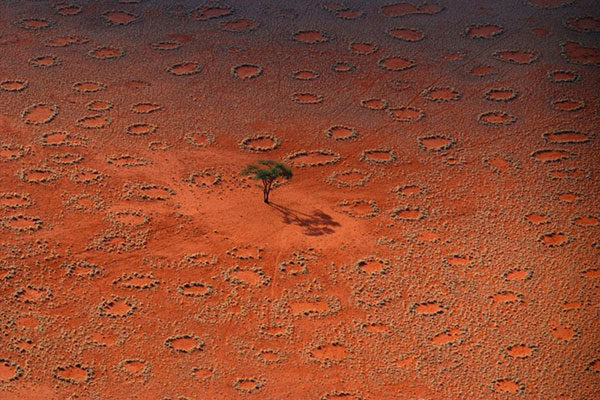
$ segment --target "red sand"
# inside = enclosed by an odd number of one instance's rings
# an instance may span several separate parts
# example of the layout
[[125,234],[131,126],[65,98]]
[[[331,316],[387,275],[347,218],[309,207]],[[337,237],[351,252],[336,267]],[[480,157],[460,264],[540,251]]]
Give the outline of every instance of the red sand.
[[[0,399],[191,399],[343,400],[450,399],[600,399],[598,309],[600,305],[599,110],[598,9],[585,0],[461,1],[278,2],[230,0],[200,4],[134,0],[86,2],[13,1],[0,4],[2,62],[0,76]],[[254,182],[238,174],[247,163],[263,158],[282,160],[293,168],[295,178],[276,187],[267,206]]]

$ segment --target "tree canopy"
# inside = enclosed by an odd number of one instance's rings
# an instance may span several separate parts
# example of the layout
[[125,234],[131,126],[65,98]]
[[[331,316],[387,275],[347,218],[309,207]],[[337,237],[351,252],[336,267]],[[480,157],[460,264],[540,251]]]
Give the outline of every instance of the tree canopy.
[[242,175],[251,175],[254,180],[261,181],[263,186],[263,199],[265,203],[269,203],[269,195],[276,180],[279,178],[291,179],[293,175],[292,170],[283,164],[283,163],[272,160],[258,160],[256,163],[247,165],[241,172]]

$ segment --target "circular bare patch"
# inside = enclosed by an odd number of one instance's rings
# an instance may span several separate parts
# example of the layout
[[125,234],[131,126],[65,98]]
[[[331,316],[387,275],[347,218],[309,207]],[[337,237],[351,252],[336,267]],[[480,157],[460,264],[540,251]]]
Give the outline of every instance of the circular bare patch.
[[185,61],[180,63],[175,64],[167,68],[167,72],[173,75],[178,76],[188,76],[197,74],[201,72],[202,68],[201,64],[194,62],[189,61]]
[[111,155],[106,158],[108,164],[114,165],[118,167],[135,167],[144,166],[150,164],[151,162],[150,160],[140,156],[131,155],[127,154],[123,154],[119,155]]
[[22,91],[28,87],[28,81],[21,79],[8,79],[0,82],[0,89],[9,92],[18,92]]
[[359,55],[369,55],[374,53],[378,50],[378,46],[374,43],[368,42],[359,42],[353,41],[349,43],[348,49],[351,53]]
[[478,114],[477,120],[480,124],[490,126],[504,126],[512,124],[516,121],[516,117],[506,112],[502,111],[489,111]]
[[201,282],[189,282],[182,285],[178,286],[177,291],[181,294],[185,296],[197,298],[202,298],[210,296],[214,291],[214,287],[208,284]]
[[120,58],[125,55],[125,51],[121,48],[116,47],[112,46],[99,46],[89,51],[88,54],[91,57],[100,60],[110,60]]
[[438,315],[443,313],[446,309],[439,301],[435,300],[426,301],[421,303],[415,303],[410,307],[410,311],[416,315],[425,316],[433,316]]
[[488,166],[493,172],[500,174],[518,170],[520,167],[519,161],[508,156],[501,154],[496,153],[484,157],[483,160],[484,164]]
[[273,150],[277,148],[281,144],[281,140],[273,135],[267,134],[261,134],[244,138],[239,145],[241,149],[254,152],[265,152]]
[[92,115],[83,117],[77,120],[76,123],[77,126],[84,129],[101,129],[107,127],[110,123],[110,117],[101,114]]
[[124,188],[125,192],[124,197],[128,199],[128,198],[137,197],[144,200],[157,200],[164,201],[169,199],[174,196],[175,196],[176,192],[168,186],[164,185],[148,183],[136,183],[132,184],[126,184]]
[[27,285],[26,287],[19,288],[15,293],[13,297],[17,300],[24,303],[29,304],[35,304],[45,302],[49,300],[53,297],[51,290],[49,288],[38,286]]
[[465,37],[472,39],[490,39],[499,35],[503,33],[504,29],[500,25],[494,24],[476,24],[468,26],[465,30]]
[[371,179],[371,174],[365,171],[358,169],[350,169],[342,171],[336,171],[326,179],[326,182],[332,185],[339,187],[356,187],[363,186]]
[[414,184],[405,184],[400,186],[399,186],[392,189],[392,192],[405,197],[415,197],[424,194],[428,192],[427,188],[420,185]]
[[58,115],[59,109],[58,105],[45,103],[39,103],[28,106],[21,114],[21,117],[25,123],[32,125],[39,125],[48,123],[52,121]]
[[356,66],[351,64],[351,63],[343,61],[339,61],[337,62],[331,66],[331,70],[335,72],[350,72],[356,70]]
[[87,184],[96,183],[100,181],[106,177],[106,176],[99,171],[94,169],[86,168],[81,168],[72,172],[70,178],[72,182],[80,184]]
[[550,233],[546,233],[539,236],[537,240],[541,243],[550,248],[562,247],[567,244],[573,240],[569,235],[563,232],[552,232]]
[[25,193],[8,192],[0,193],[0,209],[13,209],[11,210],[27,208],[31,206],[36,203],[31,199],[30,195]]
[[503,378],[505,379],[497,379],[492,382],[492,391],[498,393],[504,393],[513,394],[522,393],[525,389],[525,385],[519,381],[515,379]]
[[359,260],[355,263],[354,267],[358,272],[362,274],[385,275],[388,271],[390,267],[390,260],[384,259],[374,256],[369,256]]
[[64,165],[72,165],[80,163],[84,158],[84,154],[74,153],[57,153],[50,156],[51,161],[57,164]]
[[143,359],[135,358],[137,359],[127,359],[120,362],[118,366],[118,369],[125,374],[132,377],[139,377],[143,376],[148,375],[151,369],[151,366],[149,362]]
[[73,85],[73,89],[78,92],[81,93],[94,93],[102,90],[106,88],[106,85],[102,83],[98,82],[90,81],[84,81],[82,82],[77,82]]
[[61,64],[60,60],[57,56],[51,55],[46,55],[42,56],[33,57],[28,60],[29,64],[35,67],[40,68],[48,68],[56,66]]
[[15,381],[20,378],[23,374],[23,369],[17,364],[7,359],[0,358],[0,383],[6,383]]
[[273,278],[266,275],[262,269],[258,267],[243,267],[236,265],[223,272],[223,279],[227,282],[245,287],[255,287],[268,286]]
[[85,144],[86,139],[83,137],[75,135],[65,131],[49,131],[41,135],[40,141],[42,146],[58,147],[59,146],[80,146]]
[[396,220],[407,221],[417,221],[423,219],[425,216],[425,212],[417,208],[409,207],[398,207],[393,209],[390,213],[391,217]]
[[194,131],[188,132],[185,136],[185,140],[190,144],[195,147],[203,148],[208,146],[215,142],[215,136],[209,132],[201,131]]
[[101,197],[86,193],[82,193],[80,194],[74,195],[67,199],[64,204],[66,209],[88,213],[93,213],[104,208],[105,204]]
[[396,28],[391,28],[386,31],[387,34],[393,38],[408,42],[416,42],[424,39],[425,35],[422,31],[416,29],[401,27]]
[[573,112],[581,110],[585,107],[585,102],[582,100],[576,100],[568,98],[564,98],[552,101],[552,107],[554,110],[568,112]]
[[258,77],[264,72],[261,66],[250,64],[241,64],[233,67],[232,70],[232,75],[238,79],[247,80],[253,79]]
[[338,211],[350,216],[354,218],[372,218],[379,214],[380,210],[375,201],[371,200],[358,199],[350,201],[346,200],[337,203],[336,207]]
[[147,123],[136,123],[127,126],[125,130],[127,134],[134,136],[146,136],[155,132],[157,128],[157,126],[153,124]]
[[565,70],[554,70],[552,71],[548,71],[547,76],[550,81],[554,83],[571,83],[576,82],[579,78],[579,74],[573,71]]
[[536,161],[544,163],[560,162],[573,157],[574,154],[566,150],[556,149],[542,149],[534,151],[530,156]]
[[304,81],[314,80],[318,78],[319,78],[319,74],[315,71],[309,70],[297,70],[292,73],[291,76],[294,79]]
[[447,150],[451,148],[455,144],[455,140],[453,138],[441,135],[432,135],[418,138],[418,144],[420,148],[427,151],[434,152],[438,152]]
[[390,164],[396,160],[396,155],[394,151],[389,149],[383,148],[378,148],[376,149],[370,149],[362,151],[359,157],[360,160],[371,164],[380,165]]
[[284,161],[291,164],[295,167],[312,167],[330,165],[334,164],[341,160],[341,155],[331,150],[321,149],[319,150],[301,150],[288,155],[284,159]]
[[152,151],[165,151],[172,146],[168,142],[164,141],[153,141],[148,144],[148,148]]
[[184,265],[192,267],[204,267],[217,264],[218,259],[216,256],[201,252],[197,253],[185,255],[181,261],[180,260],[180,265]]
[[514,100],[518,96],[518,92],[511,88],[503,87],[498,88],[491,88],[486,91],[483,97],[487,100],[501,102],[508,102]]
[[106,216],[107,220],[116,225],[122,227],[137,227],[145,225],[150,222],[150,218],[140,210],[125,209],[127,210],[119,210],[111,212]]
[[315,30],[302,30],[294,33],[293,38],[296,41],[301,43],[312,44],[323,43],[328,41],[332,38],[329,35],[321,31]]
[[306,105],[307,104],[318,104],[322,102],[323,100],[323,96],[316,94],[305,92],[296,92],[291,95],[291,98],[295,103],[300,104]]
[[525,65],[530,64],[537,60],[539,56],[538,53],[532,50],[500,50],[493,53],[493,56],[497,59],[501,61],[508,62],[512,64],[518,64]]
[[61,264],[61,268],[66,269],[66,276],[76,276],[84,278],[92,277],[98,275],[102,270],[102,268],[95,264],[92,264],[84,260],[80,260]]
[[415,61],[410,59],[398,56],[391,56],[389,57],[382,58],[378,60],[377,65],[381,68],[388,71],[401,71],[409,69],[414,67],[417,65]]
[[555,130],[557,131],[545,132],[542,136],[546,142],[554,144],[580,144],[587,143],[593,139],[594,135],[592,134],[579,131],[575,130]]
[[151,273],[141,273],[135,272],[130,274],[125,274],[119,277],[113,281],[113,284],[117,285],[123,288],[143,290],[148,289],[155,287],[159,284],[159,281],[155,279]]
[[254,20],[249,18],[238,18],[238,19],[223,21],[220,25],[222,30],[229,32],[238,33],[244,33],[252,31],[258,27],[258,23]]
[[30,153],[31,149],[30,147],[25,147],[22,145],[16,144],[12,144],[0,143],[0,160],[5,162],[16,161],[24,157],[25,155]]
[[192,184],[197,187],[208,187],[216,185],[221,182],[221,174],[209,168],[201,171],[196,171],[190,174],[184,181]]
[[15,22],[15,25],[21,28],[28,30],[40,30],[47,29],[53,27],[56,23],[50,20],[38,18],[24,18]]
[[79,364],[71,364],[73,365],[59,366],[53,370],[53,374],[55,378],[68,383],[75,384],[82,384],[87,382],[91,380],[93,376],[93,368]]
[[461,95],[455,88],[451,87],[443,86],[438,87],[431,87],[427,89],[421,93],[422,97],[428,100],[438,102],[446,102],[455,101],[460,99]]
[[474,67],[469,71],[471,75],[481,78],[483,78],[495,74],[495,71],[493,67],[488,65],[479,65]]
[[86,104],[86,108],[90,111],[97,112],[104,112],[110,110],[113,106],[114,105],[110,102],[101,100],[94,100]]
[[361,100],[361,106],[370,110],[373,110],[378,111],[386,109],[388,105],[386,100],[385,99],[377,98],[371,98],[367,99]]
[[564,19],[564,25],[569,29],[579,32],[583,32],[587,33],[592,32],[600,32],[600,19],[593,16],[584,16],[578,17],[572,16]]
[[135,299],[130,300],[129,298],[116,297],[111,300],[106,300],[101,303],[98,308],[99,314],[101,316],[107,316],[111,318],[123,318],[132,315],[135,310],[136,310]]
[[345,20],[355,20],[363,16],[364,14],[363,10],[347,8],[343,8],[335,11],[335,16],[338,18]]
[[102,13],[104,20],[107,25],[114,26],[122,26],[131,24],[139,20],[139,16],[125,11],[109,10]]
[[417,15],[421,14],[426,15],[434,15],[444,10],[444,7],[433,2],[424,2],[420,5],[416,6],[408,2],[398,2],[381,6],[380,11],[385,17],[394,18],[410,15]]
[[358,133],[355,128],[342,125],[334,125],[326,130],[325,133],[327,137],[338,141],[347,141],[355,139],[358,137]]
[[0,221],[3,227],[17,233],[28,232],[33,232],[38,230],[42,228],[42,221],[40,218],[19,214],[2,218]]
[[266,384],[266,380],[263,378],[256,378],[252,377],[250,378],[238,378],[233,382],[233,386],[237,391],[248,394],[257,392]]
[[571,223],[576,226],[579,227],[589,228],[590,227],[596,227],[600,224],[600,220],[598,217],[591,215],[586,215],[584,216],[576,216],[572,218]]
[[59,178],[59,174],[55,171],[49,168],[44,166],[37,167],[25,168],[18,171],[17,174],[23,181],[31,183],[49,183],[54,181]]
[[387,112],[388,112],[389,117],[396,121],[401,122],[415,122],[419,121],[425,117],[425,112],[421,109],[415,107],[407,106],[399,106],[401,107],[388,108]]
[[217,6],[203,5],[191,11],[191,17],[196,20],[203,21],[224,17],[233,13],[233,8],[229,6]]
[[89,42],[89,40],[87,37],[76,35],[65,35],[63,36],[59,36],[47,39],[44,41],[44,45],[48,47],[67,47],[73,45],[85,44]]
[[185,334],[185,335],[172,336],[166,339],[164,343],[165,346],[175,352],[183,353],[188,354],[199,351],[203,350],[205,346],[204,341],[200,338],[194,335]]
[[66,3],[59,3],[54,6],[54,8],[57,14],[63,16],[72,16],[80,14],[82,11],[82,6]]
[[600,66],[600,48],[594,47],[587,47],[578,42],[570,41],[560,43],[561,49],[561,54],[566,61],[576,64],[595,66]]

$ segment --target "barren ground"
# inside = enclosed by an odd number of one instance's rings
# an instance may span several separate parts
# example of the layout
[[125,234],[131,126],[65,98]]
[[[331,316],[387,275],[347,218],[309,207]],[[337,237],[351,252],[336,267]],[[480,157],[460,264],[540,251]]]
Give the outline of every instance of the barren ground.
[[[598,2],[582,0],[441,1],[437,3],[370,1],[228,1],[224,2],[104,0],[91,2],[3,1],[0,12],[0,399],[306,399],[325,400],[459,399],[600,399],[599,281],[600,277],[599,146],[600,22]],[[263,158],[282,160],[293,168],[294,178],[274,189],[271,206],[263,203],[261,190],[238,172],[248,163]]]

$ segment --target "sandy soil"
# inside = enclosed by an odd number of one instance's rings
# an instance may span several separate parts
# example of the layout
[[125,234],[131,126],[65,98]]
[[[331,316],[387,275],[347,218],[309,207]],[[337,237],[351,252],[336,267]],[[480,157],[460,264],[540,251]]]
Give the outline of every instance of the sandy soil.
[[[600,302],[599,115],[600,17],[596,3],[585,0],[442,1],[435,3],[372,1],[229,1],[225,2],[102,0],[93,2],[5,1],[0,6],[0,311],[0,399],[320,399],[600,399],[600,336],[597,328]],[[271,206],[263,203],[261,190],[238,172],[248,163],[263,158],[282,160],[294,169],[294,178],[273,190]]]

